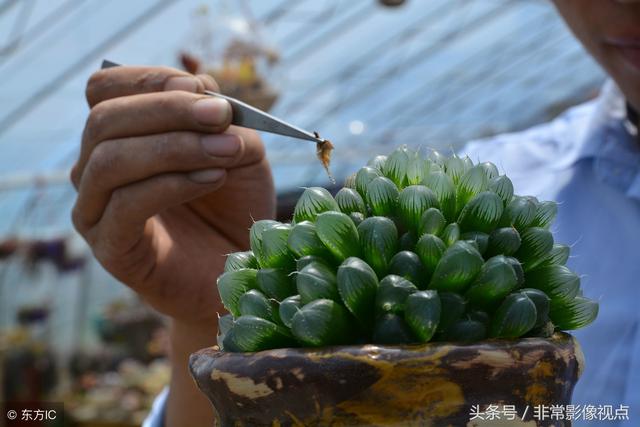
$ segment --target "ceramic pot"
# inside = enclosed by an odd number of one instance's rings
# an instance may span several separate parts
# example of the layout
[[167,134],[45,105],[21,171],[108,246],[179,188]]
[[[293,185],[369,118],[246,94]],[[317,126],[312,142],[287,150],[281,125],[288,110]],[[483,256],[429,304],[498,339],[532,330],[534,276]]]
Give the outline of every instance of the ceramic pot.
[[[523,426],[570,426],[570,421],[533,419],[535,405],[570,405],[572,392],[583,368],[583,356],[577,341],[568,334],[558,333],[549,339],[531,338],[516,340],[489,340],[473,344],[441,343],[407,346],[382,346],[376,345],[346,346],[312,349],[287,348],[253,353],[225,353],[210,347],[191,355],[190,366],[193,377],[216,409],[221,426]],[[486,414],[487,405],[498,405],[501,419],[483,420],[476,413]],[[519,417],[514,420],[505,420],[504,405],[514,405]],[[523,422],[520,418],[528,406],[528,413]]]

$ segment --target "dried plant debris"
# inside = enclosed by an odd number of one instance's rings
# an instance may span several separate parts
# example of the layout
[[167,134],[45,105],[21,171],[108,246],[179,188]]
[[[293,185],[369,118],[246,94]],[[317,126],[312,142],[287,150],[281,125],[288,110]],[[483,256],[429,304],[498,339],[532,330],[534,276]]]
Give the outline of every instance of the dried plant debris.
[[330,171],[329,167],[330,167],[331,154],[334,148],[333,144],[328,140],[320,137],[318,132],[314,132],[314,136],[322,141],[317,143],[316,149],[316,153],[317,157],[320,161],[325,169],[330,180],[334,184],[336,182]]

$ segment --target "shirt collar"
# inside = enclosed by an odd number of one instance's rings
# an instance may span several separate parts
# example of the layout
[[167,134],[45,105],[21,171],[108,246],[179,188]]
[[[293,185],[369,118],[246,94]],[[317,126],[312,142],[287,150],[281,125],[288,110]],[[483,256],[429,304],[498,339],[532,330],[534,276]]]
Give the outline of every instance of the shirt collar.
[[632,122],[633,117],[628,115],[627,105],[624,96],[613,81],[607,81],[604,86],[597,100],[586,129],[578,146],[572,163],[591,158],[597,177],[603,181],[618,188],[629,196],[640,200],[640,144],[637,138],[633,133],[634,129]]

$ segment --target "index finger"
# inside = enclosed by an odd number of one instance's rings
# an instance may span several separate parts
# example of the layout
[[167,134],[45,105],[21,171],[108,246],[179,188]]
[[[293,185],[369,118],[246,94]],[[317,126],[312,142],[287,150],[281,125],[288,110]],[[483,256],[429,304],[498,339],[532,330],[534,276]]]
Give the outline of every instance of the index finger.
[[87,101],[90,107],[108,99],[125,96],[170,90],[185,90],[190,92],[201,93],[206,89],[216,91],[220,90],[212,78],[206,78],[202,76],[195,76],[184,71],[170,67],[128,66],[118,66],[99,70],[92,75],[87,83],[86,92]]

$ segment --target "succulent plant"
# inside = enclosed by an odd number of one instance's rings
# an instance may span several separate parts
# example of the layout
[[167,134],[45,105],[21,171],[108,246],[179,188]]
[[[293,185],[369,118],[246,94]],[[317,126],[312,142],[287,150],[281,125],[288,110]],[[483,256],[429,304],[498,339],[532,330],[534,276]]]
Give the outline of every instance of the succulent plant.
[[468,157],[446,156],[433,151],[426,158],[404,146],[387,156],[377,156],[350,178],[335,197],[319,186],[305,189],[296,206],[290,225],[269,220],[255,221],[250,231],[251,250],[230,254],[218,282],[219,295],[230,314],[221,317],[218,342],[225,351],[257,351],[286,346],[318,346],[373,343],[386,344],[424,343],[431,341],[476,341],[488,338],[516,339],[527,336],[549,336],[553,331],[583,328],[597,318],[598,304],[582,295],[579,276],[565,266],[571,248],[554,242],[550,228],[557,213],[556,203],[515,195],[511,181],[489,162],[474,165]]

